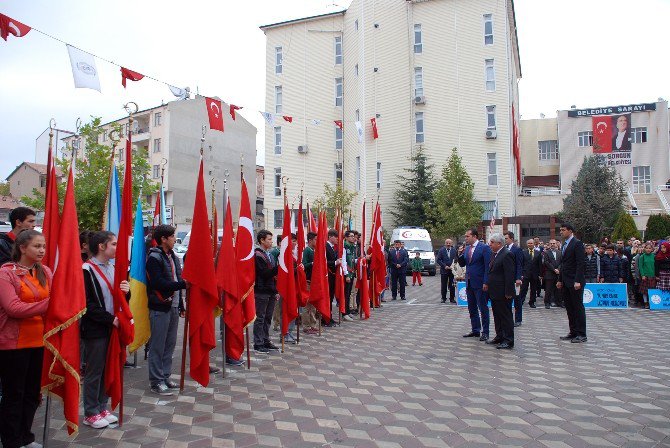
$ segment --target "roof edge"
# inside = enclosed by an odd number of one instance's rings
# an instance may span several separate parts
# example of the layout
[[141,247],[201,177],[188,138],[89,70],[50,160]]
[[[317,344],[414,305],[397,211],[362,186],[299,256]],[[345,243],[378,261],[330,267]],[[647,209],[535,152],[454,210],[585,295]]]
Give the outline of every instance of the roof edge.
[[264,31],[270,28],[279,27],[291,24],[297,23],[319,19],[331,16],[342,15],[348,10],[344,9],[340,11],[312,16],[305,17],[296,19],[292,19],[285,21],[260,26],[259,28]]

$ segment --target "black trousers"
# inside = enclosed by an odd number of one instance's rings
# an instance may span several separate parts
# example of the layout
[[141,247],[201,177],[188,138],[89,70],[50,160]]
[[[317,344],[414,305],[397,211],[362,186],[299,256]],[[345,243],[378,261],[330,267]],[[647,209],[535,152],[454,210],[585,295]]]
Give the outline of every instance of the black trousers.
[[506,342],[513,346],[514,342],[514,321],[512,313],[512,299],[495,299],[491,298],[491,303],[494,320],[494,325],[496,333],[496,338],[502,342]]
[[525,277],[523,278],[519,296],[523,304],[523,302],[529,290],[530,290],[529,304],[533,304],[536,302],[538,285],[538,278],[530,276],[532,277]]
[[354,283],[355,279],[352,278],[350,282],[345,281],[345,311],[344,315],[351,314],[350,298]]
[[556,287],[557,279],[545,279],[545,292],[544,301],[545,305],[553,303],[559,305],[563,305],[563,293],[562,289],[557,289]]
[[40,399],[41,374],[44,348],[38,348],[31,348],[7,350],[0,350],[0,376],[3,386],[3,395],[0,404],[0,439],[4,448],[17,448],[35,442],[35,435],[30,431]]
[[583,302],[583,297],[584,285],[579,290],[575,290],[574,287],[568,287],[564,286],[561,288],[564,292],[565,306],[568,317],[569,323],[570,334],[576,336],[582,336],[586,337],[586,321],[585,310]]
[[392,298],[396,298],[398,290],[398,281],[400,284],[400,297],[403,298],[405,297],[406,273],[405,271],[391,270],[391,286]]
[[446,301],[447,297],[447,290],[449,293],[449,298],[455,300],[455,288],[453,272],[451,270],[447,270],[447,272],[440,275],[441,281],[441,297],[442,301]]

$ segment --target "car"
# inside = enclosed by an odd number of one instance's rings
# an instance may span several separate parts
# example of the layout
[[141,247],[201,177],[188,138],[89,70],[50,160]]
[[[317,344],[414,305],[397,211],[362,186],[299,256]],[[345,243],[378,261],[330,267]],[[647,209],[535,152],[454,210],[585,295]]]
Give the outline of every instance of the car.
[[176,256],[179,260],[181,266],[183,269],[184,261],[184,257],[186,253],[188,248],[186,245],[180,244],[176,244],[173,249],[174,252]]
[[12,226],[8,222],[0,221],[0,233],[7,233],[11,231],[12,230]]
[[[436,259],[429,232],[424,228],[412,226],[402,226],[392,230],[391,244],[398,240],[404,243],[404,247],[408,252],[410,259],[413,258],[415,253],[419,251],[423,264],[424,270],[431,276],[436,276]],[[408,268],[408,273],[411,273]]]

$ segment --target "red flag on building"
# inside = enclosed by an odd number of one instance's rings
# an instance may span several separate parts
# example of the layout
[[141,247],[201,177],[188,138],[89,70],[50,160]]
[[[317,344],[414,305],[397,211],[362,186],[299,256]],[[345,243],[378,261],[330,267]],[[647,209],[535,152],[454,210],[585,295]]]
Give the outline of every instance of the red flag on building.
[[612,153],[612,120],[611,116],[592,116],[593,153]]
[[60,223],[60,218],[58,198],[58,193],[56,181],[56,172],[53,161],[51,146],[49,150],[47,165],[47,181],[45,199],[45,212],[42,229],[46,242],[46,248],[42,263],[55,271],[56,257]]
[[203,386],[207,386],[210,378],[209,369],[209,352],[216,347],[214,328],[213,311],[219,302],[215,270],[209,231],[209,222],[204,185],[203,161],[201,156],[189,246],[189,252],[183,271],[183,278],[190,283],[189,298],[187,305],[189,309],[189,330],[190,372],[191,377]]
[[244,107],[240,107],[233,104],[230,104],[229,111],[231,116],[234,122],[236,119],[236,110],[244,109],[242,108]]
[[315,233],[319,232],[318,231],[318,228],[316,220],[313,214],[309,205],[308,203],[307,206],[308,219],[309,231]]
[[222,101],[206,97],[205,96],[205,101],[207,109],[210,129],[224,131],[224,125],[223,116],[221,108],[221,102]]
[[32,28],[20,22],[5,15],[0,14],[0,37],[2,37],[6,42],[10,33],[16,37],[22,37],[26,35]]
[[357,258],[357,282],[356,286],[360,293],[361,300],[360,303],[362,313],[367,320],[370,316],[369,284],[368,281],[368,270],[365,246],[366,220],[366,204],[364,200],[362,211],[362,224],[360,240],[360,252],[361,256]]
[[341,130],[343,130],[343,121],[341,120],[334,120],[335,125]]
[[138,81],[144,78],[144,75],[141,74],[123,67],[121,67],[122,82],[122,86],[126,89],[126,81],[129,80],[134,81]]
[[379,137],[378,132],[376,120],[376,118],[371,118],[372,130],[373,134],[373,138],[376,139]]
[[327,324],[331,320],[331,308],[328,281],[328,274],[326,256],[327,233],[328,229],[325,212],[321,212],[319,216],[319,223],[317,235],[310,287],[310,293],[309,302],[313,304],[316,310],[320,312]]
[[341,263],[336,266],[335,277],[335,295],[340,313],[345,313],[345,278],[344,271],[345,267],[343,263],[344,245],[343,231],[341,211],[339,209],[336,213],[335,227],[334,228],[338,233],[338,241],[336,249],[337,257]]
[[226,210],[222,240],[217,260],[216,268],[217,284],[220,292],[223,296],[223,304],[225,328],[225,350],[227,355],[234,359],[239,360],[244,350],[244,319],[239,295],[237,273],[237,264],[236,249],[233,243],[234,238],[230,202],[229,198],[226,205]]
[[255,297],[254,293],[255,277],[254,238],[252,218],[249,197],[245,180],[242,178],[240,205],[240,211],[238,223],[238,229],[236,237],[237,267],[238,288],[243,310],[244,326],[246,327],[256,320]]
[[280,245],[280,253],[278,259],[277,289],[281,297],[281,304],[282,312],[281,314],[282,334],[288,334],[288,325],[298,316],[297,305],[297,300],[295,284],[294,261],[292,252],[291,223],[291,214],[285,197],[284,209],[283,236]]
[[298,214],[297,243],[297,283],[296,287],[297,291],[298,305],[300,307],[305,307],[309,297],[309,293],[307,285],[307,279],[305,270],[302,261],[306,244],[305,229],[303,218],[303,198],[301,193]]
[[513,135],[512,149],[513,155],[515,161],[516,175],[517,185],[521,185],[522,181],[521,172],[520,143],[519,129],[514,105],[512,105],[512,113]]
[[283,119],[288,122],[291,123],[292,123],[293,117],[289,116],[283,116]]
[[49,393],[60,398],[63,402],[65,422],[69,435],[78,431],[80,390],[80,333],[78,321],[85,312],[86,300],[80,250],[77,213],[75,204],[73,172],[71,167],[68,177],[58,244],[59,262],[55,272],[51,289],[49,306],[44,321],[44,352],[41,385],[43,393]]

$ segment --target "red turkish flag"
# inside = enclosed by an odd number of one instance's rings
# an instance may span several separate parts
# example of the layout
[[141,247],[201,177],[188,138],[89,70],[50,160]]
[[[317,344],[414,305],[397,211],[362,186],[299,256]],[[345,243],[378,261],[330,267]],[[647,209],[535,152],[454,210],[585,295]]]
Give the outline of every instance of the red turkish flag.
[[281,303],[282,311],[281,315],[282,331],[285,336],[288,332],[288,325],[298,316],[296,291],[295,286],[294,261],[292,252],[291,223],[291,214],[286,201],[284,207],[284,212],[283,237],[280,244],[280,253],[278,259],[277,289],[281,297]]
[[291,123],[292,123],[293,117],[289,116],[283,116],[283,119],[288,122]]
[[144,75],[141,74],[123,67],[121,67],[122,83],[123,87],[126,88],[126,81],[129,80],[134,81],[138,81],[144,78]]
[[209,352],[216,347],[214,328],[213,311],[219,302],[215,270],[212,254],[212,247],[204,186],[203,161],[201,156],[189,246],[189,253],[184,266],[183,275],[184,280],[190,281],[189,299],[187,304],[189,317],[190,376],[204,387],[208,385],[210,377],[209,370]]
[[297,291],[298,307],[305,307],[309,297],[309,293],[307,285],[307,279],[305,270],[303,264],[302,265],[303,254],[306,245],[305,228],[303,220],[303,199],[301,194],[298,215],[299,224],[297,230],[297,285],[296,287]]
[[48,392],[62,399],[65,422],[69,435],[78,431],[80,390],[80,331],[78,321],[86,311],[86,300],[79,242],[78,218],[75,204],[73,172],[71,167],[68,178],[58,243],[59,262],[53,278],[48,309],[44,319],[44,352],[41,385],[43,394]]
[[328,281],[328,275],[326,255],[326,250],[328,226],[325,212],[321,212],[319,222],[314,258],[310,288],[310,294],[309,303],[310,301],[328,324],[331,318],[331,308]]
[[378,132],[376,120],[376,118],[371,118],[372,129],[373,133],[373,138],[376,139],[379,137]]
[[360,251],[361,255],[357,260],[357,282],[356,286],[360,293],[361,300],[360,303],[363,314],[366,320],[370,317],[369,283],[368,282],[368,269],[365,248],[366,216],[366,204],[364,200],[362,211],[362,224],[360,242]]
[[22,37],[26,35],[32,28],[20,22],[5,15],[0,14],[0,37],[2,37],[6,42],[10,33],[16,37]]
[[592,119],[593,147],[593,153],[612,153],[612,116],[593,116]]
[[241,107],[231,104],[229,108],[229,111],[231,116],[234,121],[236,120],[236,110],[239,110],[243,108],[244,107]]
[[[340,313],[345,313],[345,283],[344,266],[341,262],[336,268],[335,279],[335,297],[338,303]],[[342,262],[344,253],[342,221],[341,213],[339,210],[336,215],[335,228],[338,233],[337,258]]]
[[237,253],[237,270],[238,288],[243,310],[244,322],[245,327],[251,324],[256,319],[255,298],[254,289],[255,277],[254,239],[253,224],[249,196],[245,180],[242,178],[240,208],[235,248]]
[[205,97],[205,101],[207,109],[209,121],[210,129],[224,131],[224,126],[221,101],[211,98]]
[[521,170],[520,147],[520,136],[518,127],[518,123],[516,118],[515,109],[514,105],[512,105],[512,114],[513,132],[512,151],[515,162],[516,170],[516,175],[517,185],[521,185],[522,181],[521,176]]
[[230,202],[229,198],[226,205],[223,235],[216,266],[217,284],[220,292],[223,296],[223,311],[225,326],[225,350],[227,355],[236,360],[241,358],[244,347],[244,317],[239,295],[237,275],[237,260],[235,247],[233,243],[234,239]]
[[307,204],[308,218],[309,231],[315,233],[319,232],[318,231],[318,227],[314,216],[309,205],[310,204]]
[[42,263],[55,271],[56,254],[60,224],[60,219],[58,199],[58,192],[56,182],[56,172],[53,161],[52,152],[52,148],[49,148],[47,168],[47,180],[45,200],[45,212],[42,231],[46,241],[46,248]]
[[372,259],[372,272],[374,277],[374,281],[370,288],[370,291],[374,300],[375,305],[377,305],[379,296],[385,287],[386,269],[386,261],[384,251],[384,242],[382,232],[382,226],[381,209],[379,203],[377,203],[373,219],[371,248]]
[[334,122],[337,127],[342,130],[343,130],[343,124],[342,120],[335,120]]

